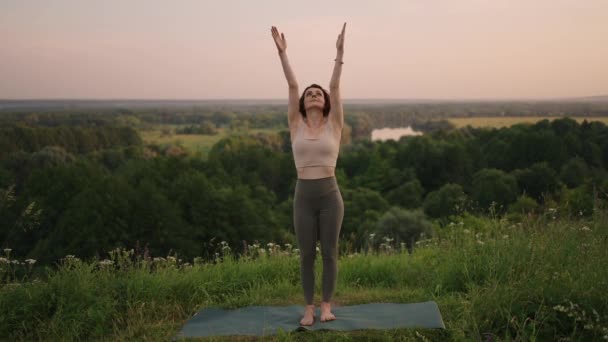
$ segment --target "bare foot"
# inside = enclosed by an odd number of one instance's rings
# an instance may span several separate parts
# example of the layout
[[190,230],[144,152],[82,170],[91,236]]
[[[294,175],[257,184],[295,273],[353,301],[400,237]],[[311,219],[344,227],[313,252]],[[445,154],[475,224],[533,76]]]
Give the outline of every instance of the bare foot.
[[315,316],[314,314],[315,306],[314,304],[312,305],[306,305],[304,316],[300,322],[300,325],[307,326],[308,326],[312,325],[314,321]]
[[321,305],[321,316],[320,321],[323,322],[331,321],[336,319],[335,315],[331,312],[331,304],[328,302],[322,302]]

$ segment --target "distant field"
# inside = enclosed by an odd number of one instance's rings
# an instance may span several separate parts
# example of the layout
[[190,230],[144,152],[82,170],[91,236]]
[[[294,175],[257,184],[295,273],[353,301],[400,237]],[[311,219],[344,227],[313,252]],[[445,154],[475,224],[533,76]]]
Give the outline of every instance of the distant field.
[[[449,118],[448,120],[458,128],[464,127],[470,125],[473,127],[507,127],[519,123],[534,123],[546,119],[551,121],[560,117],[545,117],[540,116],[536,117],[487,117],[465,118]],[[578,117],[573,119],[582,124],[583,120],[592,121],[600,121],[608,125],[608,117]]]
[[[202,156],[206,158],[210,150],[214,144],[229,134],[227,129],[220,128],[217,135],[180,134],[173,134],[170,136],[161,136],[160,128],[155,130],[145,131],[140,131],[139,133],[145,143],[170,144],[175,144],[179,143],[191,153],[194,154],[201,151]],[[255,134],[259,132],[276,132],[276,129],[248,129],[249,134]],[[166,125],[173,129],[179,126],[177,125]]]
[[[185,148],[193,154],[201,152],[202,156],[206,158],[212,146],[217,142],[229,134],[228,129],[220,128],[218,135],[175,134],[168,136],[161,137],[160,125],[157,129],[146,131],[139,131],[145,143],[170,144],[180,143]],[[475,127],[504,127],[519,123],[534,123],[544,119],[554,120],[558,117],[539,117],[488,117],[466,118],[453,118],[447,119],[451,122],[458,128],[464,127],[468,125]],[[608,117],[588,117],[584,118],[575,118],[579,123],[586,119],[589,121],[600,121],[608,125]],[[276,132],[278,129],[249,129],[248,131],[251,135],[260,132]],[[173,129],[182,125],[165,125]]]

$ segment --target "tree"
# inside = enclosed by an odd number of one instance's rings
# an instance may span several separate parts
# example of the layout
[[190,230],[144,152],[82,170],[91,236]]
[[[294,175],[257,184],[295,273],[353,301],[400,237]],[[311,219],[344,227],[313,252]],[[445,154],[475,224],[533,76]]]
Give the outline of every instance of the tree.
[[395,246],[400,246],[401,241],[405,243],[410,254],[411,254],[415,243],[420,238],[422,233],[429,237],[433,231],[433,226],[421,210],[408,210],[397,207],[391,207],[391,209],[384,213],[380,218],[376,226],[376,232],[379,237],[387,236],[395,239]]
[[500,207],[499,211],[506,209],[509,204],[515,201],[519,193],[516,178],[512,175],[508,174],[501,170],[495,169],[482,169],[474,174],[472,183],[471,194],[472,199],[479,207],[480,211],[485,211],[489,209],[494,201]]
[[425,213],[431,217],[442,218],[446,218],[452,215],[457,215],[463,212],[466,206],[467,197],[462,188],[463,187],[458,184],[447,183],[438,190],[428,193],[424,200],[423,205]]

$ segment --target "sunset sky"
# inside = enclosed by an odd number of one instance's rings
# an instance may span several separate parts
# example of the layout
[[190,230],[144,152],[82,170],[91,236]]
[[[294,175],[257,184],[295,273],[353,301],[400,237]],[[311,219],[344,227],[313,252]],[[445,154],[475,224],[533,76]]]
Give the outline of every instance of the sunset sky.
[[342,97],[348,99],[487,99],[576,97],[608,94],[608,0],[353,0],[329,1],[230,0],[218,1],[196,0],[113,0],[93,1],[71,0],[1,0],[0,6],[0,99],[278,99],[287,97],[287,85],[270,31],[272,24],[285,34],[288,43],[287,54],[301,89],[314,82],[328,88],[336,52],[335,43],[343,24],[347,21],[344,61],[341,83]]

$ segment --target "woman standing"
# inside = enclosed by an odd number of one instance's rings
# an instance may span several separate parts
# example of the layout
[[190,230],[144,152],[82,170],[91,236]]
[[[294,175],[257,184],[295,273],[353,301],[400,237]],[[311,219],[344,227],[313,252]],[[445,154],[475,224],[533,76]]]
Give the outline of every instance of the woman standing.
[[329,94],[321,86],[314,84],[307,87],[300,97],[297,82],[286,55],[286,40],[284,34],[280,34],[275,26],[270,29],[276,45],[289,88],[288,105],[288,121],[294,159],[298,177],[296,184],[293,209],[294,213],[294,226],[300,252],[301,276],[306,305],[304,316],[300,321],[300,325],[313,325],[315,308],[313,301],[315,279],[313,274],[317,240],[320,238],[323,268],[321,314],[320,321],[324,322],[336,319],[332,313],[330,301],[336,286],[337,273],[338,241],[344,213],[344,206],[335,175],[335,168],[339,150],[344,119],[339,84],[343,61],[345,30],[345,22],[336,42],[337,54],[329,87]]

